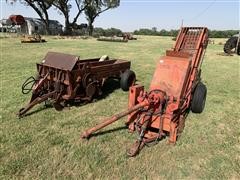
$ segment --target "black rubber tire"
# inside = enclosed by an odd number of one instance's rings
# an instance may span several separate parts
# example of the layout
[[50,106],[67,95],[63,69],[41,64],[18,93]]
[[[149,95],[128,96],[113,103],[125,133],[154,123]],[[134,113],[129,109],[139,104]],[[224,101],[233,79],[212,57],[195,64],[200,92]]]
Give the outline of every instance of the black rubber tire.
[[121,75],[120,86],[121,87],[123,91],[128,91],[130,86],[134,84],[136,79],[136,76],[134,72],[130,70],[127,70]]
[[235,48],[236,48],[237,44],[238,37],[232,36],[234,37],[229,38],[226,42],[224,46],[224,52],[228,54],[231,54],[231,50]]
[[207,89],[205,85],[201,82],[199,82],[196,87],[194,91],[192,100],[191,105],[191,111],[194,113],[200,113],[204,110],[205,104],[207,93]]

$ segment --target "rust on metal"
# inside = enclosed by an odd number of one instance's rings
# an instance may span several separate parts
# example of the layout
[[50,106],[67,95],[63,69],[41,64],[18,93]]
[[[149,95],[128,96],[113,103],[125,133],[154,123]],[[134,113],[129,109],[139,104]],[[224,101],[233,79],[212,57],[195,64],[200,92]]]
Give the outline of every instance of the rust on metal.
[[91,128],[83,133],[81,137],[89,137],[91,133],[95,132],[114,122],[124,116],[128,115],[128,119],[127,123],[130,132],[137,131],[140,137],[128,152],[128,156],[135,156],[142,148],[146,144],[159,141],[164,137],[169,136],[168,142],[175,144],[185,125],[185,119],[190,109],[196,113],[201,113],[203,110],[206,98],[206,87],[201,81],[201,66],[208,43],[208,29],[204,27],[183,27],[178,34],[175,45],[173,50],[167,51],[165,56],[161,57],[158,61],[156,67],[150,86],[149,92],[144,91],[144,87],[140,85],[130,86],[128,106],[129,110],[107,119],[95,127]]
[[[20,109],[18,114],[20,118],[35,105],[50,99],[52,103],[56,110],[61,110],[66,103],[77,102],[90,102],[95,96],[99,96],[103,93],[101,89],[104,84],[108,78],[112,78],[119,79],[123,85],[128,84],[128,80],[135,81],[135,75],[133,71],[130,70],[130,61],[118,59],[100,58],[86,59],[82,60],[77,56],[61,53],[52,52],[48,52],[44,59],[43,59],[41,63],[37,63],[37,76],[35,77],[28,78],[26,82],[22,85],[22,93],[29,92],[32,88],[32,96],[30,101],[28,105],[24,108]],[[124,90],[128,90],[129,87],[124,86]],[[130,71],[132,73],[130,74],[133,78],[129,76]],[[29,89],[29,87],[32,82],[32,85]],[[130,84],[134,84],[133,82]]]
[[68,54],[61,53],[55,52],[48,52],[43,60],[43,64],[47,66],[53,67],[58,69],[62,69],[71,71],[74,67],[78,61],[80,57]]
[[132,107],[129,109],[113,116],[112,117],[105,120],[101,123],[94,127],[87,130],[82,133],[81,137],[83,138],[87,138],[93,133],[105,127],[110,124],[114,123],[116,121],[132,112],[136,111],[145,106],[149,103],[145,102],[142,102],[144,103],[137,104],[136,106]]

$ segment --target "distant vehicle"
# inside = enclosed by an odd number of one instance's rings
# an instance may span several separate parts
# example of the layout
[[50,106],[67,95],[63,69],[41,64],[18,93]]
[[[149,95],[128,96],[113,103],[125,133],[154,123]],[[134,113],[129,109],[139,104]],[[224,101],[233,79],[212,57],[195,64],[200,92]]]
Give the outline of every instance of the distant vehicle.
[[33,35],[23,35],[21,38],[21,43],[39,43],[46,42],[46,40],[42,38],[39,34],[35,34]]
[[[230,54],[232,54],[236,52],[238,53],[236,54],[240,55],[240,40],[238,43],[238,37],[239,35],[237,34],[233,36],[228,39],[225,44],[223,49],[225,53]],[[237,51],[236,50],[237,47]]]

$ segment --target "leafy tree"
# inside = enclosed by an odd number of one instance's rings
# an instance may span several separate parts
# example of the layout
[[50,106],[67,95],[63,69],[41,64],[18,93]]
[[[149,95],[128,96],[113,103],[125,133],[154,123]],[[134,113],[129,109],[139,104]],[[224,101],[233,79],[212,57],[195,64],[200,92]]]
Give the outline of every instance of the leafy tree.
[[157,27],[152,27],[152,31],[154,32],[157,32]]
[[121,30],[119,29],[113,28],[109,28],[111,29],[106,29],[105,32],[105,36],[109,36],[107,37],[112,36],[121,36],[123,34]]
[[152,29],[142,28],[144,29],[139,29],[138,31],[134,31],[134,34],[139,35],[156,35]]
[[[48,34],[50,33],[49,26],[49,18],[48,11],[49,9],[52,5],[52,0],[19,0],[20,3],[30,7],[38,14],[40,18],[43,22],[45,25],[46,33]],[[18,1],[16,0],[6,0],[6,2],[10,2],[12,4],[16,3]]]
[[237,30],[226,30],[222,31],[216,30],[209,30],[209,37],[212,38],[228,38],[234,35],[239,33],[239,31]]
[[85,11],[86,18],[88,22],[89,28],[89,35],[92,36],[94,28],[93,29],[93,24],[96,18],[97,17],[102,13],[110,9],[112,9],[118,7],[120,4],[120,0],[87,0],[85,4],[86,6],[84,13]]
[[123,33],[120,29],[112,28],[108,29],[98,28],[94,28],[93,32],[93,36],[95,37],[104,36],[110,37],[111,36],[122,36],[123,34]]
[[163,28],[160,32],[160,35],[163,36],[167,36],[168,35],[168,31],[164,29]]
[[[155,31],[157,30],[154,28],[150,29],[143,29],[135,30],[134,33],[136,35],[154,35],[167,36],[171,36],[176,37],[178,33],[179,30],[170,30],[170,31],[163,29],[159,31]],[[237,30],[209,30],[209,37],[212,38],[228,38],[234,35],[239,33],[239,31]]]
[[176,37],[179,31],[180,30],[175,30],[171,29],[169,33],[169,37],[170,36]]
[[98,28],[94,28],[93,35],[94,37],[105,36],[105,30],[103,28],[97,27]]
[[[80,15],[86,8],[89,4],[89,0],[81,1],[83,0],[52,0],[53,6],[57,8],[62,15],[64,16],[65,20],[65,34],[66,34],[70,35],[72,32],[72,27],[73,29],[76,25],[76,23]],[[70,10],[75,4],[78,10],[74,17],[72,22],[70,22]]]

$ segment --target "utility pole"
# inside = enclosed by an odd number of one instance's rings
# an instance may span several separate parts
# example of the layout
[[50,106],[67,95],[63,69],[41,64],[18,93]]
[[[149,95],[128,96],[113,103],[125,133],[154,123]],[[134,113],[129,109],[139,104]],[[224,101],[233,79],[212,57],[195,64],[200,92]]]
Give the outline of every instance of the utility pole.
[[181,22],[181,27],[183,27],[183,18]]

